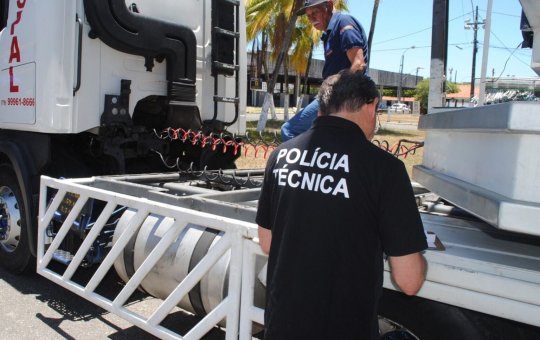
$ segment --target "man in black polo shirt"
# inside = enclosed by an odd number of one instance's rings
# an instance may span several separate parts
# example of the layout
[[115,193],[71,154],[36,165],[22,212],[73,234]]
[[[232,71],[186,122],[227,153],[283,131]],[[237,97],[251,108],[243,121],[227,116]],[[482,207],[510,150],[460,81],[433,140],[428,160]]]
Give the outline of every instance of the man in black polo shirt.
[[307,132],[281,145],[273,152],[268,161],[256,219],[259,226],[259,238],[262,249],[269,254],[265,319],[265,339],[378,339],[377,309],[383,281],[383,252],[388,255],[395,285],[408,295],[416,294],[424,281],[426,265],[421,252],[428,247],[408,176],[401,161],[370,143],[374,133],[378,93],[372,80],[362,74],[344,70],[332,85],[323,84],[320,94],[322,113]]

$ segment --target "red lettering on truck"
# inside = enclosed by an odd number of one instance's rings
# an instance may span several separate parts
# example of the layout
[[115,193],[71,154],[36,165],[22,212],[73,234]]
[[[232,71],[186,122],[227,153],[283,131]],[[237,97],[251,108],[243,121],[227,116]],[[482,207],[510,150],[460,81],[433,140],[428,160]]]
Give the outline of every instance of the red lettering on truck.
[[12,24],[11,26],[10,35],[12,35],[13,36],[15,32],[15,26],[18,25],[21,19],[22,15],[22,11],[18,11],[17,14],[17,16],[15,20]]
[[10,92],[19,92],[19,86],[14,84],[13,67],[14,66],[10,66],[9,68],[10,86]]
[[[10,51],[9,64],[12,64],[14,62],[21,62],[21,52],[19,47],[18,38],[15,34],[15,30],[16,26],[20,23],[22,16],[23,9],[26,3],[26,0],[17,0],[17,6],[20,10],[16,13],[16,18],[11,25],[10,35],[12,36]],[[19,85],[15,84],[14,77],[14,66],[10,65],[9,69],[10,85],[10,93],[19,92]]]
[[10,55],[9,61],[10,65],[14,59],[16,62],[20,62],[21,58],[20,57],[20,50],[17,36],[13,36],[11,44]]

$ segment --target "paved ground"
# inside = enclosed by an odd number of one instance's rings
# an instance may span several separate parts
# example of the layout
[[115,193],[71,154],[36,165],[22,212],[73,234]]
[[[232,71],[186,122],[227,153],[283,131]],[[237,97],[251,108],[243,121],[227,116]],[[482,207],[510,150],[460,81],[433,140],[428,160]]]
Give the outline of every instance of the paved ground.
[[[86,339],[90,340],[103,339],[138,339],[143,340],[156,338],[141,329],[87,301],[37,274],[21,276],[11,274],[0,267],[0,340],[25,339],[45,339],[49,340],[62,339]],[[142,315],[149,315],[162,300],[145,297],[142,293],[135,293],[128,303],[131,309]],[[177,311],[173,317],[168,318],[161,324],[183,334],[196,322],[193,317],[189,317],[182,313],[182,318]],[[108,274],[104,280],[105,290],[116,290],[119,286],[119,278],[114,274]],[[205,340],[224,340],[224,334],[217,329],[206,335]]]
[[149,334],[118,317],[109,313],[59,286],[36,274],[23,276],[14,275],[0,268],[0,339],[111,339],[156,339]]

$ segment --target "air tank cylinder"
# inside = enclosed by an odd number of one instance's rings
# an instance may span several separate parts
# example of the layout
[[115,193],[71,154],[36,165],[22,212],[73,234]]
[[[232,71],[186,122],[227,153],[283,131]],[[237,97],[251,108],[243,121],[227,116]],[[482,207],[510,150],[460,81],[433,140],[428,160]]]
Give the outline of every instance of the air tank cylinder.
[[[160,299],[165,299],[203,258],[222,236],[223,232],[197,225],[189,224],[182,231],[173,244],[171,244],[165,253],[148,274],[141,283],[140,288],[149,294]],[[114,264],[115,269],[122,280],[127,282],[174,223],[174,219],[151,214],[146,218]],[[201,316],[205,315],[217,306],[227,295],[230,254],[230,249],[214,265],[202,279],[180,302],[178,306],[183,309]],[[136,211],[128,209],[119,220],[113,238],[113,245],[127,227]],[[255,289],[255,306],[264,307],[265,291],[264,286],[256,278]],[[262,257],[256,257],[256,274],[260,271],[267,260]]]

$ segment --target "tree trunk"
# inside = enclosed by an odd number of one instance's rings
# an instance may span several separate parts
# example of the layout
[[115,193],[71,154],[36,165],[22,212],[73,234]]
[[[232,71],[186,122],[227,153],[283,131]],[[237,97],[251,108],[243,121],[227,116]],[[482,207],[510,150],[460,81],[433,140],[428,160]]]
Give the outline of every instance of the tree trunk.
[[294,87],[294,95],[296,106],[296,108],[295,112],[297,112],[299,103],[301,88],[301,75],[297,73],[296,75]]
[[262,38],[262,64],[265,75],[265,78],[267,85],[269,81],[268,58],[268,36],[265,31],[263,31]]
[[289,58],[287,54],[284,59],[284,78],[285,83],[284,100],[284,119],[287,120],[289,119],[289,111],[288,113],[289,107],[289,79],[288,75],[289,67]]
[[257,39],[254,39],[252,43],[251,56],[250,65],[251,65],[250,69],[250,73],[252,77],[257,77],[256,70],[257,70],[257,66],[255,62],[257,56],[256,55],[255,49],[257,45],[256,44]]
[[299,112],[302,108],[304,97],[308,92],[309,74],[311,64],[312,60],[314,45],[312,41],[311,44],[310,51],[309,55],[305,73],[304,84],[300,98],[297,98],[297,103],[296,110],[295,114]]
[[[371,21],[370,29],[368,39],[368,50],[370,54],[371,52],[371,47],[374,34],[375,25],[378,11],[379,4],[380,0],[375,0],[374,3]],[[369,58],[368,63],[368,68],[369,66],[369,62],[372,58]]]
[[[251,65],[249,72],[251,78],[258,78],[257,69],[258,67],[256,63],[258,60],[258,56],[255,51],[256,46],[258,47],[256,44],[257,39],[254,39],[252,44],[251,55],[250,65]],[[247,90],[251,90],[251,105],[255,106],[256,100],[256,91],[253,89],[249,89]]]
[[[303,3],[303,0],[294,0],[294,4],[291,13],[285,34],[283,44],[276,61],[275,66],[272,77],[268,83],[267,94],[265,100],[269,96],[273,96],[276,80],[284,58],[290,47],[292,34],[295,28],[297,17],[297,12],[301,7]],[[263,105],[262,111],[261,111],[257,127],[257,132],[262,132],[266,126],[266,122],[268,118],[268,107],[265,111],[265,106]],[[271,107],[275,110],[274,106]],[[273,105],[273,99],[272,102]]]

